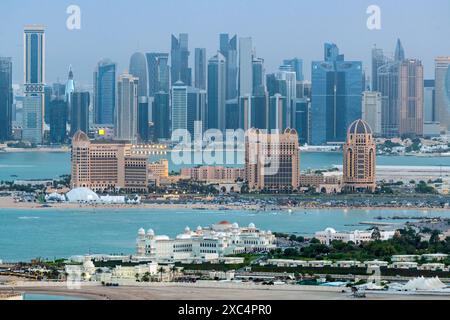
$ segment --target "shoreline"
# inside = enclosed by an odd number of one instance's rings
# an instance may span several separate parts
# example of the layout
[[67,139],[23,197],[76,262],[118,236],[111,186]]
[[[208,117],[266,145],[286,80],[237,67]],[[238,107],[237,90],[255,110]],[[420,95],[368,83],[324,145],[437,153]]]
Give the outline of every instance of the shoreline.
[[424,213],[443,212],[450,212],[450,208],[434,208],[412,207],[330,207],[317,206],[313,207],[308,206],[298,207],[281,206],[274,210],[262,210],[259,205],[245,205],[247,206],[228,204],[211,204],[207,203],[203,204],[168,204],[146,203],[137,205],[101,204],[87,204],[65,203],[42,204],[34,203],[15,202],[12,197],[0,197],[0,210],[7,209],[13,210],[54,211],[59,211],[68,209],[75,210],[115,210],[136,210],[159,209],[176,210],[185,209],[195,211],[234,211],[236,210],[262,213],[266,212],[283,211],[287,211],[287,213],[291,213],[308,210],[323,210],[362,211],[423,211]]

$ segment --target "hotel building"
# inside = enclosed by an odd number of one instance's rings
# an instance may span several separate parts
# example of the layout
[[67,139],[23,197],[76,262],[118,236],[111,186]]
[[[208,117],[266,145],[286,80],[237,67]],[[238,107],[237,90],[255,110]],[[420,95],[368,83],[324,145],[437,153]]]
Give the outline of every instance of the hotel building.
[[[341,241],[345,243],[352,242],[358,245],[365,242],[375,241],[373,234],[375,230],[364,231],[360,231],[356,230],[351,232],[338,232],[332,228],[327,228],[326,230],[315,233],[315,238],[319,240],[322,244],[329,245],[334,241]],[[380,231],[379,240],[385,241],[393,238],[396,232],[394,229],[390,231]]]
[[132,155],[132,145],[124,141],[90,141],[88,137],[85,133],[78,131],[74,136],[72,142],[72,175],[71,188],[77,188],[86,187],[98,192],[125,190],[131,192],[146,192],[148,187],[147,166],[147,156],[143,155]]
[[267,252],[276,248],[275,237],[271,231],[265,231],[259,230],[253,223],[246,227],[242,228],[236,223],[232,224],[226,221],[223,221],[219,223],[206,228],[198,227],[194,232],[187,226],[184,232],[173,239],[163,235],[157,235],[151,229],[146,233],[144,229],[140,229],[138,233],[136,259],[147,260],[160,263],[165,262],[185,262],[189,263],[197,261],[202,262],[216,260],[229,255],[245,253],[262,252]]
[[245,150],[245,165],[246,179],[248,183],[250,191],[263,190],[271,191],[294,190],[298,189],[299,183],[300,168],[298,135],[296,130],[287,128],[282,134],[269,134],[263,131],[256,129],[249,130],[246,137]]
[[346,191],[352,192],[367,191],[374,192],[376,188],[376,145],[372,134],[372,130],[367,122],[362,120],[358,120],[350,125],[347,136],[347,140],[344,146],[343,184]]
[[181,176],[190,179],[194,181],[203,182],[235,182],[238,180],[245,180],[245,169],[241,168],[216,167],[210,166],[199,166],[201,167],[189,168],[183,168],[181,171]]

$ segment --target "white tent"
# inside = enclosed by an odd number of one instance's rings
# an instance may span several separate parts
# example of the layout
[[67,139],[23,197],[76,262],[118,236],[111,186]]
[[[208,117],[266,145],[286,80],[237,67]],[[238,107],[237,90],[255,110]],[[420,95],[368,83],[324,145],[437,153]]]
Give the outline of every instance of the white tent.
[[411,291],[418,290],[439,290],[443,289],[447,287],[444,283],[442,283],[438,277],[432,278],[428,278],[420,277],[409,281],[403,288],[403,290]]

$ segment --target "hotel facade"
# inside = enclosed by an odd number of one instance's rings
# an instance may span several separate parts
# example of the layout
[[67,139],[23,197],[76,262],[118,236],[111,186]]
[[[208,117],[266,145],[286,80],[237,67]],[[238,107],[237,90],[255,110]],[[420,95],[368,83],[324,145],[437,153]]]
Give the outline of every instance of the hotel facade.
[[89,188],[96,192],[118,191],[123,189],[130,192],[146,192],[148,188],[147,163],[147,156],[143,155],[132,155],[132,145],[124,141],[90,141],[88,137],[85,133],[78,131],[74,136],[72,142],[72,173],[71,188]]

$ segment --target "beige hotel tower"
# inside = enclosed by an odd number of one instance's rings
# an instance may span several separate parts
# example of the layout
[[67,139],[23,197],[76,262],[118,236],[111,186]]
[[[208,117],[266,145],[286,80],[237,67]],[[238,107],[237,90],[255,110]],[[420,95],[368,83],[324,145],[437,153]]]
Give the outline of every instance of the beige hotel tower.
[[372,130],[367,122],[363,120],[358,120],[350,125],[347,135],[347,140],[344,146],[343,187],[348,192],[374,192],[376,188],[376,145],[373,136]]

